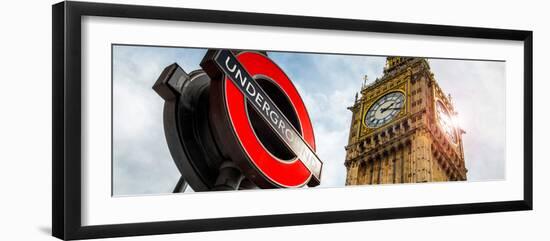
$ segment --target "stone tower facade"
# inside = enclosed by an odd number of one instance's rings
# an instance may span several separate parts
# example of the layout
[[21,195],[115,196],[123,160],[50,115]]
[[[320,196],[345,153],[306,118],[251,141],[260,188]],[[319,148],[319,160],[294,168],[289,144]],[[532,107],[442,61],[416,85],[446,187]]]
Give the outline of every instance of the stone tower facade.
[[465,166],[462,136],[465,132],[456,125],[455,120],[458,113],[454,110],[451,97],[446,95],[437,83],[426,59],[405,57],[387,57],[384,75],[369,85],[364,84],[353,105],[348,108],[352,113],[352,118],[346,154],[345,164],[347,171],[346,185],[432,182],[445,181],[462,181],[467,179],[467,170]]

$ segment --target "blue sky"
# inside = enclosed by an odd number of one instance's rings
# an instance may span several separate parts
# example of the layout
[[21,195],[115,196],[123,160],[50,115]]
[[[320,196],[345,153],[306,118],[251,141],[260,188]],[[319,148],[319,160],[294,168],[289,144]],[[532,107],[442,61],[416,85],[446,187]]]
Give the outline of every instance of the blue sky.
[[[171,192],[180,175],[172,160],[164,137],[162,116],[163,100],[150,88],[164,68],[175,61],[188,72],[200,68],[199,63],[207,50],[203,49],[126,46],[113,46],[113,194],[119,195],[154,194]],[[318,155],[324,162],[321,187],[344,187],[346,171],[343,165],[351,115],[347,107],[352,104],[356,93],[360,88],[364,75],[368,75],[371,81],[382,75],[385,57],[269,52],[268,55],[281,67],[294,83],[305,102],[314,126]],[[474,181],[500,179],[504,178],[505,110],[505,63],[497,62],[430,59],[429,62],[437,80],[444,91],[452,94],[462,127],[468,133],[463,136],[465,145],[466,165],[469,170],[468,179]]]

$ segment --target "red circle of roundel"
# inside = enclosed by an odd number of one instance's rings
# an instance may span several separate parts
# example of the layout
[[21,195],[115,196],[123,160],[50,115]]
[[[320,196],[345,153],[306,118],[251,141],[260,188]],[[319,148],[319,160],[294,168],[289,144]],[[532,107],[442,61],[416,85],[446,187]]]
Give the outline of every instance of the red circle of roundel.
[[[272,156],[269,152],[261,143],[257,137],[248,119],[248,116],[245,108],[246,104],[244,95],[227,76],[224,81],[225,87],[225,100],[233,129],[241,145],[252,164],[270,181],[282,187],[300,187],[307,183],[311,176],[311,172],[306,167],[299,159],[293,162],[283,162]],[[302,136],[315,152],[315,143],[313,129],[311,122],[304,103],[295,87],[283,71],[273,62],[268,58],[258,53],[252,52],[243,52],[236,57],[251,76],[263,75],[271,79],[287,96],[296,111],[302,130]]]

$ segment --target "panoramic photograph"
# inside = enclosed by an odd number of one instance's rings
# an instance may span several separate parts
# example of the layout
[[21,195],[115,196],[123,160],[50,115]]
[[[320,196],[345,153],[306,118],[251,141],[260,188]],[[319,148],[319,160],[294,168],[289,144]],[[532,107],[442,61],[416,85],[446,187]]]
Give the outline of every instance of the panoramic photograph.
[[213,191],[298,188],[343,188],[356,185],[406,185],[422,183],[469,182],[505,180],[505,112],[506,95],[505,74],[506,62],[493,60],[447,59],[407,56],[382,56],[247,50],[236,50],[112,44],[112,196],[126,196]]

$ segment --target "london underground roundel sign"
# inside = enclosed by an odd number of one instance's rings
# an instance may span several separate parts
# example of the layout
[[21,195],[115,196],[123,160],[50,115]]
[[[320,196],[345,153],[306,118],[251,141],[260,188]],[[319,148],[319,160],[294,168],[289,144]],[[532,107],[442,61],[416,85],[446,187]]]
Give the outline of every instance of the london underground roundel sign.
[[212,125],[214,138],[223,143],[219,147],[226,157],[238,165],[246,177],[262,188],[287,187],[316,186],[320,184],[320,179],[322,163],[315,153],[315,142],[312,124],[303,101],[288,76],[271,60],[266,56],[257,52],[242,52],[236,55],[228,50],[209,50],[200,65],[211,78],[210,90],[210,121]]

